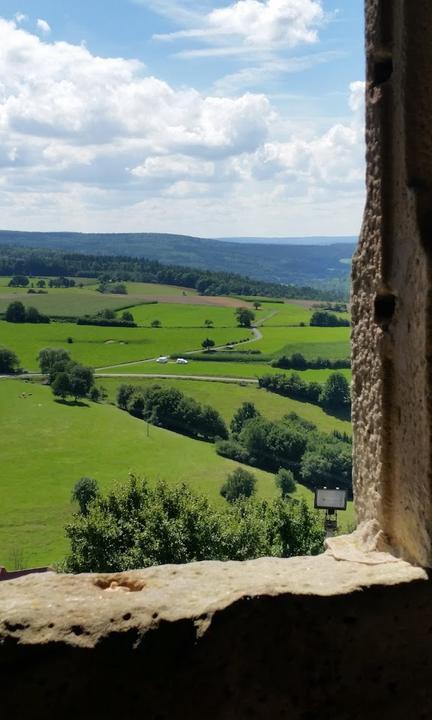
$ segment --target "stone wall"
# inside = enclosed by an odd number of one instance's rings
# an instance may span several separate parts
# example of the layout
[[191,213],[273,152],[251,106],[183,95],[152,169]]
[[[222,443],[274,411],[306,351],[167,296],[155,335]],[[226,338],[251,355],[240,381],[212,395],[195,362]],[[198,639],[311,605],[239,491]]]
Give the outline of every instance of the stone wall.
[[367,0],[366,34],[367,64],[367,201],[361,238],[353,267],[353,378],[354,482],[359,522],[377,521],[378,541],[383,537],[401,556],[425,566],[432,565],[431,542],[431,316],[432,180],[432,3],[427,0]]
[[391,557],[364,556],[360,562],[338,561],[327,554],[314,558],[264,559],[242,563],[205,562],[182,566],[166,566],[116,575],[59,576],[51,573],[0,583],[1,639],[2,717],[10,718],[118,718],[156,720],[230,720],[247,719],[327,720],[406,719],[419,704],[426,713],[415,718],[432,716],[432,661],[429,631],[432,627],[432,591],[423,571]]

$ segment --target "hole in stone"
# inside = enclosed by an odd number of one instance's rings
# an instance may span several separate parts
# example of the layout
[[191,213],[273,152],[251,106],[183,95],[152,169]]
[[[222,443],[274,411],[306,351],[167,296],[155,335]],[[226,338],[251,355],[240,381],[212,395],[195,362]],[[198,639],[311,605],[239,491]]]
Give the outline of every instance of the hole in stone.
[[131,619],[131,613],[127,613],[123,615],[123,620],[125,620],[126,621]]
[[158,612],[154,612],[152,615],[153,620],[154,619],[157,619],[159,615],[159,613]]
[[84,630],[82,626],[78,625],[73,625],[71,628],[71,632],[77,636],[79,636],[83,634],[84,632]]
[[95,586],[103,590],[110,591],[137,592],[141,591],[145,585],[144,581],[130,578],[126,576],[119,575],[117,576],[98,577],[94,582]]
[[389,292],[384,292],[376,295],[374,303],[374,318],[376,323],[385,329],[388,327],[392,320],[395,312],[396,304],[396,299],[395,295]]
[[393,72],[393,62],[391,58],[387,58],[380,60],[376,61],[374,65],[373,72],[374,82],[375,86],[381,85],[389,80]]

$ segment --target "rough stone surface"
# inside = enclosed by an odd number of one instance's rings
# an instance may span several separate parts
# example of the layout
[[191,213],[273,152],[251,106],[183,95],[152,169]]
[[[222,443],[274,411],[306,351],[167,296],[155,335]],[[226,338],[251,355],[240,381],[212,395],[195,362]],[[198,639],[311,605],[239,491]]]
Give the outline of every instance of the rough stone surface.
[[[2,708],[5,718],[92,718],[120,716],[127,718],[225,720],[240,718],[340,719],[406,717],[411,704],[409,689],[424,680],[423,706],[432,710],[430,639],[427,631],[432,627],[432,590],[423,570],[395,558],[358,553],[358,562],[336,560],[331,550],[319,557],[284,560],[271,558],[241,563],[204,562],[183,566],[165,566],[115,575],[64,576],[51,573],[0,583],[0,671],[2,679]],[[388,657],[399,658],[397,663],[388,663]]]
[[376,521],[378,546],[382,541],[389,543],[398,555],[424,566],[432,566],[431,525],[431,322],[432,173],[432,4],[429,0],[366,0],[367,97],[367,202],[361,238],[353,267],[353,380],[354,478],[357,513],[360,522]]

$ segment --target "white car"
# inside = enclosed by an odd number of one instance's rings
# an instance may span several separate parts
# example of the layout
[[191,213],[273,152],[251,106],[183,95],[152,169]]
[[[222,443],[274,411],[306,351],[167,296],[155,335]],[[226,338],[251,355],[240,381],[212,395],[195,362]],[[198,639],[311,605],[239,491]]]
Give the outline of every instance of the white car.
[[168,363],[169,357],[167,356],[161,356],[155,361],[158,363],[164,364]]
[[184,365],[188,364],[188,360],[184,358],[177,358],[176,363],[176,364],[180,364]]

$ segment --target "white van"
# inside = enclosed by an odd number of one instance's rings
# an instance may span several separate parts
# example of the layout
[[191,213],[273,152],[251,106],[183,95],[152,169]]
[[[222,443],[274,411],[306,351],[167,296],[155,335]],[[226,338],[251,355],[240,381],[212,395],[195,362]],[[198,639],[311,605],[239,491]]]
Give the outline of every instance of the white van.
[[155,362],[159,363],[164,364],[168,363],[169,357],[167,356],[160,356],[160,357],[156,359],[158,360]]
[[176,364],[180,364],[184,365],[188,364],[188,360],[184,358],[177,358],[176,363]]

